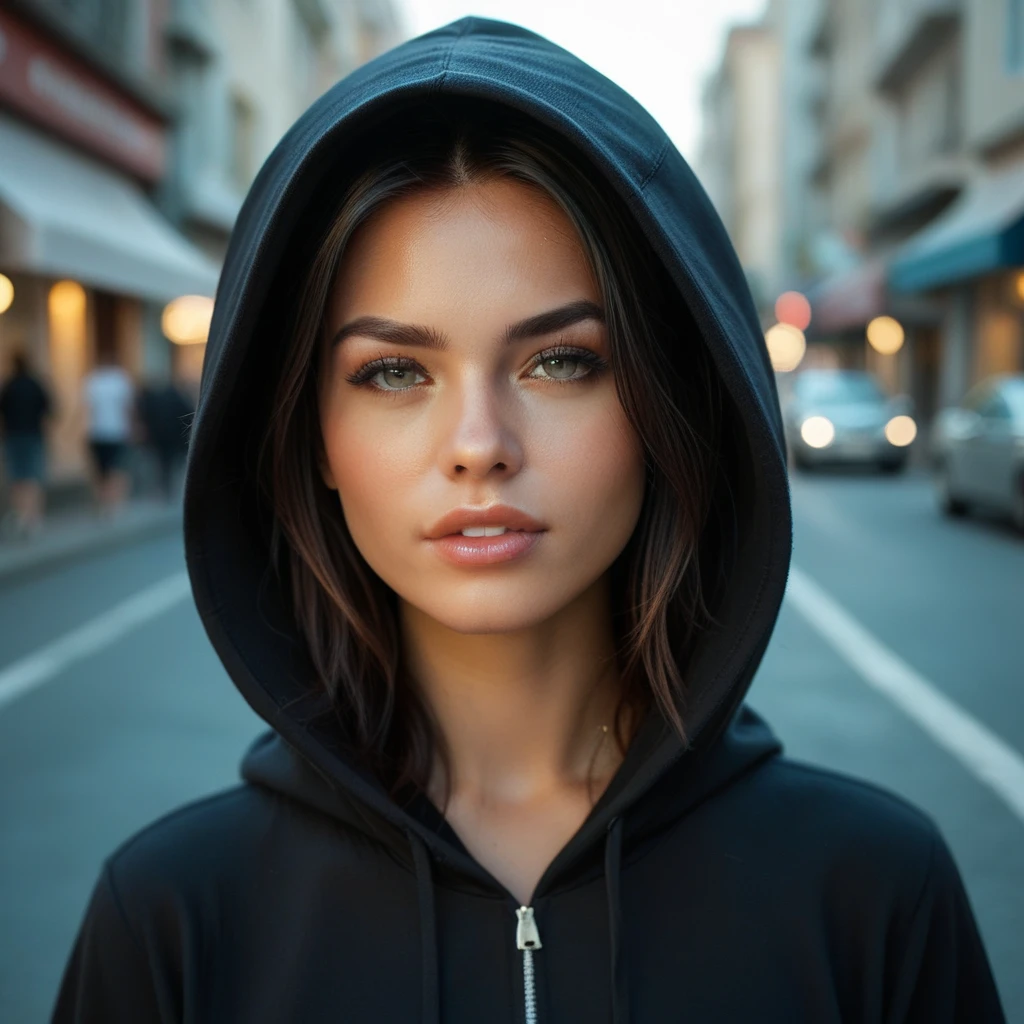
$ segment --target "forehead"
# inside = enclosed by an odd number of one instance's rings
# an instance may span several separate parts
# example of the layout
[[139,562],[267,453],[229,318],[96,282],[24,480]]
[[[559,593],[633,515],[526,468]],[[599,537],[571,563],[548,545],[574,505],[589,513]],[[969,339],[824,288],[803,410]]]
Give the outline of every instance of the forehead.
[[331,296],[332,319],[374,314],[418,321],[486,306],[496,316],[521,317],[523,308],[582,298],[600,300],[584,250],[574,226],[556,202],[540,190],[507,178],[493,178],[442,191],[424,191],[388,202],[353,234],[340,265]]

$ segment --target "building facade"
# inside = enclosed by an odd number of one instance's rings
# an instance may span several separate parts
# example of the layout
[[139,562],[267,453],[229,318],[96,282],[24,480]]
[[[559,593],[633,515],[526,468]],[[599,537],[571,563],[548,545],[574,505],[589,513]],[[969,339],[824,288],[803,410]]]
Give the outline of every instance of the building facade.
[[783,209],[781,148],[782,142],[780,42],[767,24],[736,26],[728,34],[724,55],[717,73],[707,82],[703,94],[704,131],[696,170],[709,192],[737,250],[759,309],[771,304],[779,283]]
[[891,262],[890,283],[896,292],[931,296],[943,304],[941,396],[945,403],[956,403],[973,384],[993,374],[1024,372],[1024,3],[1016,0],[959,0],[954,6],[961,21],[957,110],[964,157],[960,191],[953,203],[928,227],[916,234]]
[[[828,363],[869,368],[894,392],[909,393],[925,426],[939,408],[959,401],[973,384],[992,373],[1024,371],[1024,0],[773,0],[758,33],[773,33],[780,45],[782,71],[799,65],[807,104],[796,103],[779,75],[782,145],[764,151],[744,144],[745,130],[734,109],[706,104],[705,139],[737,161],[788,157],[795,137],[810,133],[813,156],[781,170],[781,234],[802,242],[780,250],[778,261],[791,285],[807,292],[812,308],[808,353],[826,353]],[[722,162],[708,165],[709,189],[737,243],[742,226],[734,211],[738,173]],[[905,341],[896,352],[879,353],[866,341],[870,322],[883,315],[899,321]],[[801,47],[783,27],[795,14],[813,24]],[[717,79],[730,77],[728,49],[708,94],[725,93]],[[803,207],[788,196],[806,196]],[[742,260],[752,259],[738,244]]]
[[171,145],[171,102],[165,86],[160,3],[130,4],[120,0],[94,0],[90,4],[37,0],[6,5],[0,14],[0,271],[7,279],[11,302],[0,318],[0,358],[5,366],[13,351],[23,350],[52,387],[58,414],[49,439],[50,472],[56,483],[83,477],[86,468],[79,389],[81,378],[105,349],[138,378],[167,363],[170,346],[159,330],[159,309],[181,293],[213,294],[218,269],[169,222],[153,200],[169,164]]

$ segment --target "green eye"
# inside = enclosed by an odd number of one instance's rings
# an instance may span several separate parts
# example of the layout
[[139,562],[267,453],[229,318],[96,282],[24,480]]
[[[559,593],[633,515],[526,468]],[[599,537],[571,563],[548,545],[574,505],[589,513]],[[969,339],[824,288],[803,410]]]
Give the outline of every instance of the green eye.
[[566,358],[567,357],[548,357],[541,361],[538,366],[543,368],[546,374],[555,379],[570,379],[574,376],[573,369],[582,363],[582,360]]
[[[591,350],[571,348],[563,346],[540,353],[535,369],[543,367],[545,376],[549,379],[571,382],[581,381],[590,377],[594,374],[607,368],[607,362]],[[577,374],[573,371],[581,365],[587,368],[585,373]],[[531,373],[531,377],[539,380],[539,376]]]

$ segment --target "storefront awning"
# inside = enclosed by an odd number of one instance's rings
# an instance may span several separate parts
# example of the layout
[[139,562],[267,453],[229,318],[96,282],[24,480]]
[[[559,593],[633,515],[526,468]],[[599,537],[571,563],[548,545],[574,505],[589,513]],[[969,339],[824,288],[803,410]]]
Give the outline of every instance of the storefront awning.
[[948,285],[1006,267],[1024,264],[1024,164],[1019,163],[998,173],[989,173],[975,180],[950,207],[904,246],[890,265],[889,285],[892,290],[903,292],[926,290]]
[[219,267],[175,230],[132,180],[5,115],[0,117],[0,266],[55,277],[70,277],[86,285],[162,303],[183,294],[214,295]]

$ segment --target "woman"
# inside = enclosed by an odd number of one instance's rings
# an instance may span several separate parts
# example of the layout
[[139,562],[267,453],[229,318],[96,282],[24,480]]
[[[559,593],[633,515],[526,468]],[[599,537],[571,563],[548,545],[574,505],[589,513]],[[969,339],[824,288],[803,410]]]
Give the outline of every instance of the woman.
[[253,187],[232,240],[218,294],[186,480],[186,545],[193,590],[211,640],[240,691],[272,727],[245,756],[242,787],[183,808],[133,837],[107,860],[65,974],[56,1021],[616,1021],[1002,1021],[998,998],[956,867],[930,819],[894,797],[858,782],[786,762],[768,727],[741,703],[773,628],[786,583],[791,525],[777,397],[756,314],[735,255],[705,195],[656,123],[622,91],[548,41],[504,23],[466,19],[402,46],[353,74],[314,105],[276,149]]

